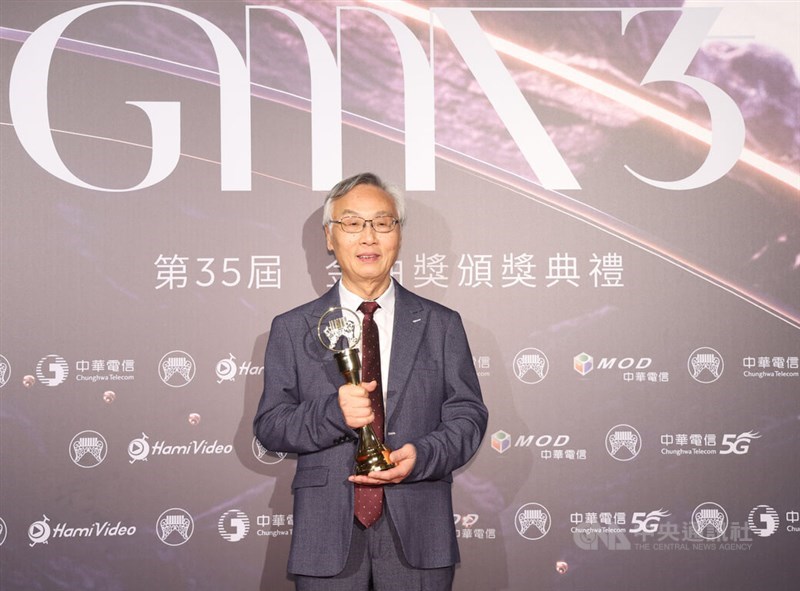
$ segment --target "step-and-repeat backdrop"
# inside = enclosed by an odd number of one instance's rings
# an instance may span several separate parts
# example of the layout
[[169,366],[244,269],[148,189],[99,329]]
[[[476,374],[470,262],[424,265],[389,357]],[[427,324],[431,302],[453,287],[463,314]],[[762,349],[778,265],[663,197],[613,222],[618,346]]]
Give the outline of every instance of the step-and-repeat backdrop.
[[1,309],[0,360],[0,585],[4,590],[99,589],[281,590],[294,588],[284,569],[293,528],[291,483],[296,458],[263,447],[252,437],[251,422],[261,390],[265,343],[273,316],[323,293],[340,273],[322,238],[321,205],[326,190],[345,175],[372,170],[406,191],[409,218],[394,275],[404,286],[462,312],[490,416],[488,433],[477,455],[454,479],[454,517],[463,559],[456,576],[457,590],[592,589],[789,589],[800,581],[800,437],[800,107],[799,2],[560,1],[536,2],[305,0],[169,2],[3,0],[0,5]]

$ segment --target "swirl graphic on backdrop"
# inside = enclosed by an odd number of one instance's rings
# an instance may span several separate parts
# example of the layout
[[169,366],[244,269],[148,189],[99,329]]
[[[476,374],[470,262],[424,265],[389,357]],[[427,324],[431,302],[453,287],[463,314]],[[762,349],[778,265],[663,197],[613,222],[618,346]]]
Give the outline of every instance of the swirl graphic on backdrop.
[[269,465],[276,464],[280,462],[287,457],[288,454],[284,452],[276,452],[268,450],[260,443],[255,436],[252,441],[252,450],[254,455],[259,462]]
[[536,503],[528,503],[519,508],[515,516],[515,527],[518,533],[524,538],[530,540],[537,540],[543,538],[549,531],[551,524],[551,517],[547,508],[540,504]]
[[192,516],[185,510],[181,508],[172,508],[165,511],[159,516],[156,526],[156,532],[160,541],[169,546],[179,546],[185,544],[192,536],[194,529],[194,522]]
[[70,443],[69,448],[70,457],[77,466],[84,468],[93,468],[101,464],[106,457],[108,447],[105,438],[98,432],[88,430],[79,433],[73,437]]
[[177,350],[169,352],[160,359],[158,370],[162,381],[167,385],[171,387],[177,388],[185,386],[191,382],[194,377],[196,369],[196,365],[191,355],[183,351]]
[[7,527],[5,522],[1,517],[0,519],[0,546],[2,546],[6,539],[7,535]]
[[10,364],[8,360],[2,355],[0,355],[0,389],[10,380]]
[[713,502],[706,502],[697,506],[693,512],[691,518],[692,526],[696,534],[705,540],[713,540],[722,536],[727,529],[729,523],[727,514],[723,507]]
[[606,450],[613,459],[620,461],[629,461],[637,457],[641,450],[641,444],[642,440],[638,431],[630,425],[624,424],[614,426],[606,435]]
[[517,353],[514,359],[512,368],[517,379],[526,384],[535,384],[540,382],[545,379],[549,370],[549,362],[545,354],[537,348],[526,348]]
[[687,364],[689,373],[694,380],[700,383],[707,384],[712,383],[720,378],[724,370],[724,364],[722,356],[715,350],[709,347],[701,347],[694,350],[689,357]]

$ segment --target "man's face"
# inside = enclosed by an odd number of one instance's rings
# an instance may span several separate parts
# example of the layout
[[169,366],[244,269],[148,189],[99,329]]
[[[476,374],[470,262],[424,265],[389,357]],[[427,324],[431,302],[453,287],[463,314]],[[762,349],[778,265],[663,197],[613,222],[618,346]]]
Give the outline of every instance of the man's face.
[[[376,297],[388,286],[390,271],[398,256],[401,242],[401,231],[399,223],[390,233],[377,233],[368,223],[360,233],[346,233],[337,223],[325,228],[328,249],[334,252],[342,272],[342,278],[346,287],[358,295],[369,298]],[[398,215],[392,199],[380,188],[370,185],[358,185],[332,204],[332,220],[338,220],[347,215],[356,215],[368,220],[387,215],[394,217]]]

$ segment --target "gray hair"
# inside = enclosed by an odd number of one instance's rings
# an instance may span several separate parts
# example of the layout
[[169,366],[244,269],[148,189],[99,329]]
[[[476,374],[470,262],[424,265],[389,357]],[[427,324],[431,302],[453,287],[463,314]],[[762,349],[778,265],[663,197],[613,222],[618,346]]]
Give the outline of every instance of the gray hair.
[[365,172],[352,176],[341,181],[334,186],[326,196],[323,205],[323,227],[331,225],[332,217],[333,203],[359,185],[369,185],[377,187],[386,193],[392,200],[396,209],[399,222],[402,225],[405,221],[405,205],[404,196],[398,188],[385,182],[373,173]]

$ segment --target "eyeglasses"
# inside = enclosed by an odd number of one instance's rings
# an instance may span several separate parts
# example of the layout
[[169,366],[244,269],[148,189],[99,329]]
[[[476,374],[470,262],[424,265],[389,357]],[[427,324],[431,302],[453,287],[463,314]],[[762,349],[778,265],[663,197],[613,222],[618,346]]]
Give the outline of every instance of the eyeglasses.
[[338,220],[332,220],[331,223],[339,224],[343,231],[350,233],[358,233],[363,231],[368,222],[374,231],[380,233],[390,233],[400,221],[391,216],[379,216],[370,220],[365,219],[359,216],[346,216]]

